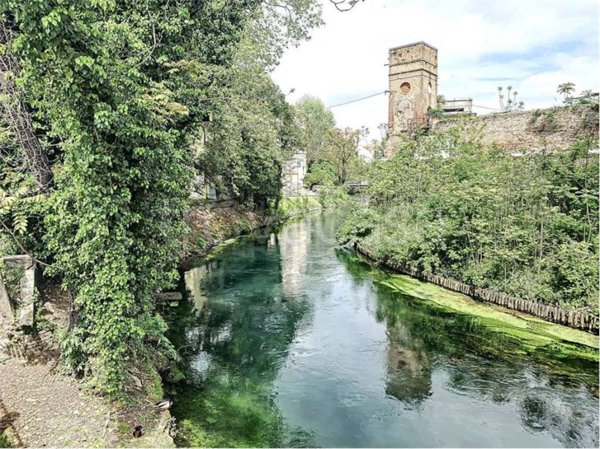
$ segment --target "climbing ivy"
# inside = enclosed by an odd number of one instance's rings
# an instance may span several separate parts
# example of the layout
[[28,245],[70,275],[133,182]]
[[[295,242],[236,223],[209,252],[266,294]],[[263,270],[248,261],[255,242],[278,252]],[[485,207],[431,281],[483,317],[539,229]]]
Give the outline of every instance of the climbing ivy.
[[62,356],[73,372],[90,371],[103,389],[114,396],[125,391],[127,365],[134,363],[161,365],[175,353],[163,334],[167,326],[154,308],[153,294],[171,286],[177,275],[175,270],[192,177],[208,180],[239,201],[263,207],[280,197],[282,162],[295,147],[296,134],[292,108],[268,75],[286,48],[307,37],[309,29],[320,24],[320,6],[313,0],[284,0],[275,4],[258,0],[146,0],[1,0],[0,16],[4,38],[0,52],[18,66],[18,71],[3,70],[1,75],[10,80],[21,95],[22,109],[31,115],[38,143],[52,170],[52,184],[44,187],[40,202],[31,175],[11,168],[23,166],[23,151],[11,138],[9,129],[0,121],[0,143],[13,160],[0,175],[0,215],[11,238],[0,241],[4,248],[16,245],[26,252],[34,247],[52,265],[45,273],[57,276],[74,299],[76,314],[62,345]]
[[46,245],[65,287],[74,293],[79,319],[76,332],[70,332],[64,343],[64,354],[71,354],[71,367],[91,371],[104,390],[113,395],[123,391],[126,364],[142,359],[158,362],[174,352],[162,334],[167,326],[155,311],[152,294],[171,285],[176,276],[177,251],[191,175],[191,140],[189,135],[203,115],[199,98],[204,96],[204,85],[198,75],[199,65],[228,65],[246,17],[259,2],[250,0],[219,1],[139,2],[108,0],[14,1],[4,2],[2,13],[18,33],[12,49],[22,62],[22,83],[39,119],[49,123],[48,135],[60,141],[63,162],[55,168],[55,186],[45,220],[47,228]]

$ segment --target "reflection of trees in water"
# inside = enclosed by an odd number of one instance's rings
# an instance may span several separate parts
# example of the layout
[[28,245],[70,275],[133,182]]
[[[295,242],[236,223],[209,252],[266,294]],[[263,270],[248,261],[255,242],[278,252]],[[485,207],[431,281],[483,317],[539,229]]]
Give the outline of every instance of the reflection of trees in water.
[[[598,447],[598,365],[588,361],[557,359],[556,355],[527,347],[519,338],[500,332],[494,332],[475,317],[453,313],[433,304],[377,286],[378,302],[376,316],[379,321],[385,321],[388,337],[388,374],[386,393],[411,406],[416,406],[431,395],[431,375],[434,367],[443,365],[449,376],[448,387],[463,394],[498,403],[514,403],[524,426],[533,432],[546,431],[566,446]],[[356,283],[369,281],[377,271],[364,269],[365,264],[347,251],[341,251],[336,254],[345,264]]]
[[278,249],[269,248],[265,245],[244,245],[212,262],[208,275],[203,278],[201,289],[210,297],[202,315],[191,321],[187,315],[184,322],[187,348],[190,354],[187,359],[187,372],[194,372],[193,361],[200,353],[206,361],[203,376],[196,376],[192,385],[180,384],[176,389],[178,396],[174,413],[183,421],[182,444],[217,446],[249,445],[254,446],[271,446],[310,445],[308,436],[300,431],[294,431],[286,428],[274,399],[272,384],[287,355],[288,348],[304,318],[311,312],[308,301],[300,295],[287,296],[284,292]]
[[368,280],[372,279],[372,267],[361,258],[357,256],[353,250],[344,248],[336,248],[335,252],[337,259],[341,261],[345,266],[346,270],[351,276],[354,282],[361,284]]

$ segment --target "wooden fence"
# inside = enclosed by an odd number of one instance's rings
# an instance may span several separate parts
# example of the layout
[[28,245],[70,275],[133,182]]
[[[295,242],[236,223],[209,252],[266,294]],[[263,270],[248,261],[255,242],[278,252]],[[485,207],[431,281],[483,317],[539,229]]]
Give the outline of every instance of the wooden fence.
[[454,280],[431,274],[423,273],[399,263],[388,263],[381,261],[374,253],[355,242],[356,251],[381,266],[394,271],[409,275],[416,278],[469,296],[477,300],[488,302],[535,316],[551,322],[598,334],[599,330],[599,317],[588,312],[580,310],[565,310],[558,306],[544,304],[536,301],[522,299],[480,288]]

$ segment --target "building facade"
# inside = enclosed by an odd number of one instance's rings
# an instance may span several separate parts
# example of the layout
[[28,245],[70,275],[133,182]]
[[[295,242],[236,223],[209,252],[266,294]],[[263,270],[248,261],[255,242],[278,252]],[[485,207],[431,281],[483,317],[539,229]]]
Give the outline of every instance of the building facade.
[[290,197],[303,196],[305,193],[304,184],[304,180],[307,170],[307,161],[306,152],[302,151],[298,151],[288,160],[283,164],[282,171],[283,197]]
[[420,127],[428,127],[428,111],[437,107],[438,84],[437,63],[437,49],[424,42],[415,43],[392,48],[389,51],[389,106],[388,131],[390,135],[411,132]]

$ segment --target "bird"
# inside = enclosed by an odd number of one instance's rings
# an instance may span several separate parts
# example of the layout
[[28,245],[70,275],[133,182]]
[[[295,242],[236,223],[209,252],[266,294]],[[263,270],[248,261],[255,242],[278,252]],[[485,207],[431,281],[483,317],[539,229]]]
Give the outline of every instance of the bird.
[[155,408],[158,410],[162,411],[169,410],[174,402],[169,398],[166,398],[162,400],[155,404]]
[[143,436],[143,427],[140,425],[136,425],[133,432],[133,437],[138,438],[142,436]]

